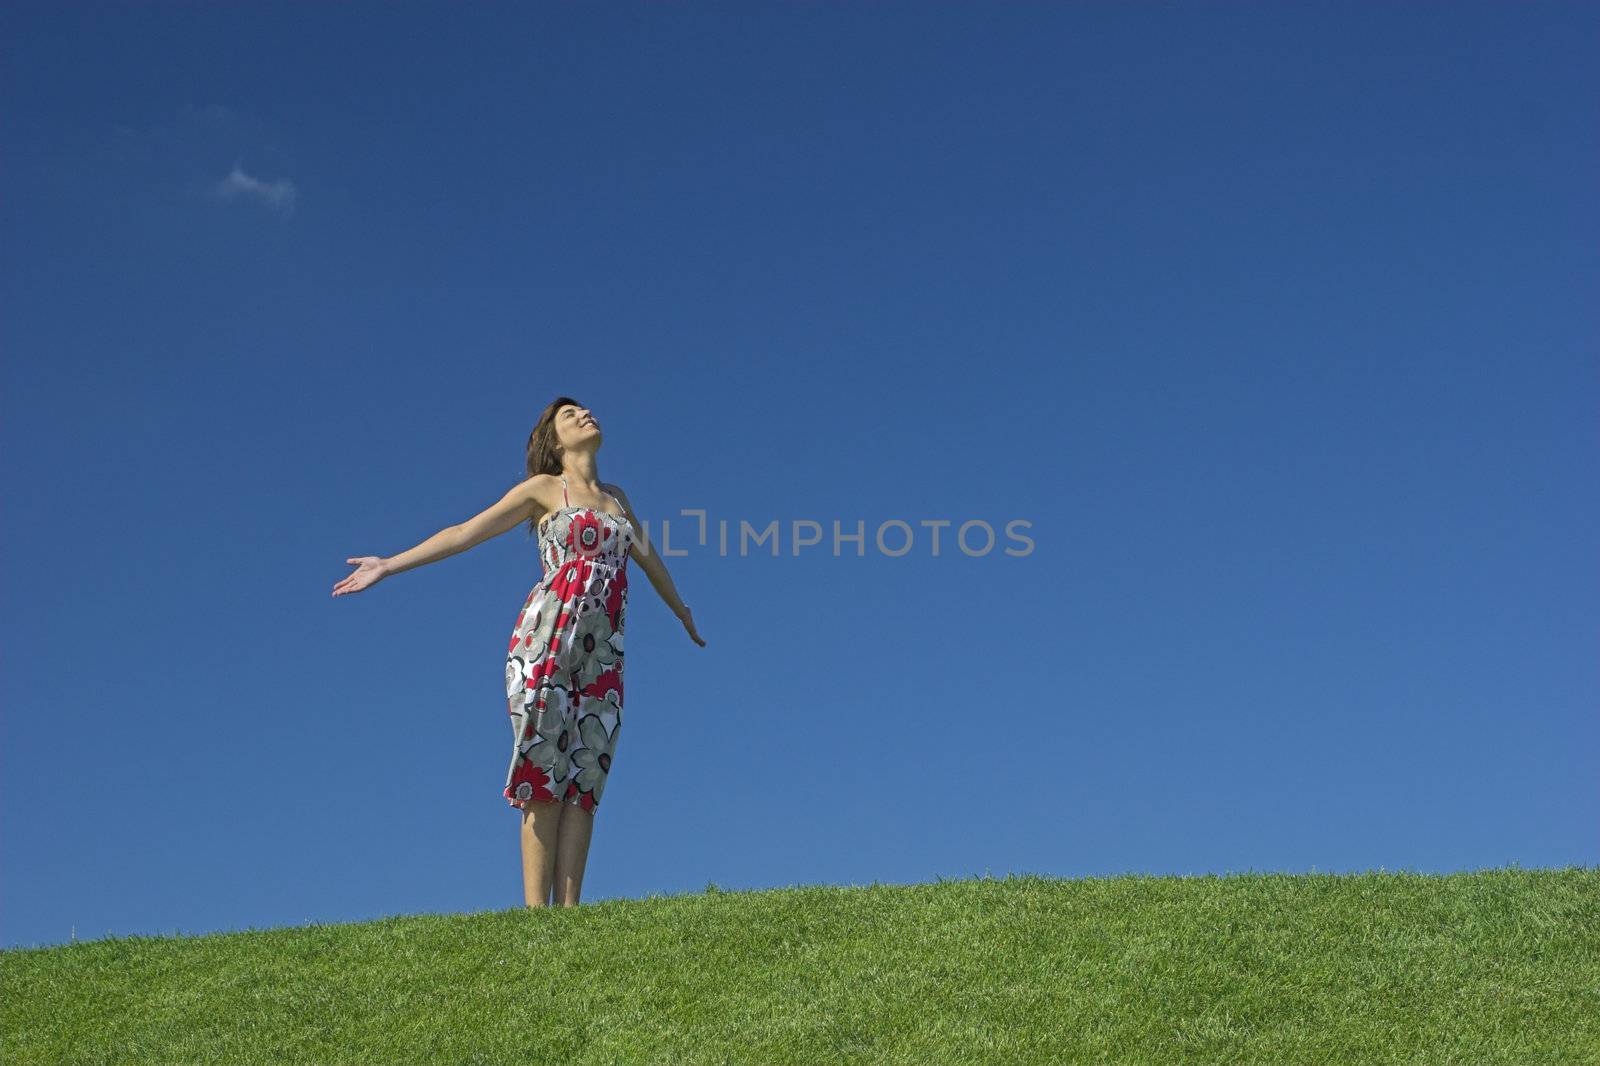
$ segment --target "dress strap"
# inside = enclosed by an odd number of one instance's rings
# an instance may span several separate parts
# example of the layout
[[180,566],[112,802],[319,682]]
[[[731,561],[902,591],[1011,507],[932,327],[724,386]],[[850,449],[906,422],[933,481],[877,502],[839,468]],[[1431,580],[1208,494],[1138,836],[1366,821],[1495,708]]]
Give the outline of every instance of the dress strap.
[[570,506],[570,501],[567,494],[567,485],[565,477],[561,476],[561,481],[563,489],[563,498],[564,506]]

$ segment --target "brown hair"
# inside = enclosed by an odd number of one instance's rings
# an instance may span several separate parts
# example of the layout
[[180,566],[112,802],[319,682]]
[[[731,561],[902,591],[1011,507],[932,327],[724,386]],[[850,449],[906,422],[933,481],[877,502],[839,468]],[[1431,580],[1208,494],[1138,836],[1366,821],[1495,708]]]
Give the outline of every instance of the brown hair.
[[[529,436],[526,448],[526,479],[541,474],[561,475],[563,468],[555,428],[555,416],[560,409],[567,405],[583,406],[576,400],[567,396],[559,396],[545,408]],[[537,520],[530,519],[528,525],[530,537],[538,532]]]

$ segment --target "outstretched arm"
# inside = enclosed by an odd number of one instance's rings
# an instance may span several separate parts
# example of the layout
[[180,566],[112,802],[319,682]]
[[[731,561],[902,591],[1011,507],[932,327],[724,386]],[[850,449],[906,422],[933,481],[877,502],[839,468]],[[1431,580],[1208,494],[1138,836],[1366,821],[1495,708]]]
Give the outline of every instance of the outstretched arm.
[[658,594],[684,626],[690,637],[701,647],[707,643],[698,635],[690,608],[682,602],[671,576],[664,563],[648,542],[644,525],[639,518],[625,492],[614,483],[603,486],[622,504],[628,519],[634,528],[634,545],[630,556],[645,573]]
[[544,508],[535,495],[542,479],[549,480],[551,476],[542,474],[527,479],[511,489],[498,501],[470,519],[440,531],[414,547],[391,557],[351,557],[346,562],[358,565],[357,569],[333,587],[333,596],[360,591],[373,585],[387,576],[407,571],[457,554],[504,532],[531,518]]

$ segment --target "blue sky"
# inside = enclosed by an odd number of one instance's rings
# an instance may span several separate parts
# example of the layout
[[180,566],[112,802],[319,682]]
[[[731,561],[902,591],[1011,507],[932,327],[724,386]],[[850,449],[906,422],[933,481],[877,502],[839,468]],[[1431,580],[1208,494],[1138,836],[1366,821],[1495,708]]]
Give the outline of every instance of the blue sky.
[[[1584,4],[1508,5],[9,5],[0,15],[4,91],[5,580],[0,935],[7,946],[520,907],[517,816],[499,795],[512,743],[502,695],[504,647],[539,563],[521,529],[348,598],[328,596],[354,554],[393,555],[490,504],[521,478],[525,438],[543,405],[565,392],[592,406],[606,427],[599,467],[684,554],[667,561],[709,644],[696,648],[637,570],[630,604],[625,728],[595,826],[584,901],[695,891],[1033,873],[1058,877],[1590,865],[1596,863],[1596,442],[1596,9]],[[714,522],[864,524],[867,542],[743,556],[692,543],[694,508]],[[896,518],[923,532],[899,558],[877,551],[872,531]],[[949,537],[962,522],[989,522],[998,546],[967,555]],[[1010,520],[1026,520],[1031,552],[1005,554]],[[921,522],[951,521],[937,556]]]

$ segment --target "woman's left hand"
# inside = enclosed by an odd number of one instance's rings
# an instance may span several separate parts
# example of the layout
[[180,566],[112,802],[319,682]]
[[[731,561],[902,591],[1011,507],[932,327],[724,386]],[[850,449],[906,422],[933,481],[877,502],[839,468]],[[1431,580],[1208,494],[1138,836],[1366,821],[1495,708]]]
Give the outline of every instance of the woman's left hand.
[[699,635],[695,627],[691,609],[685,604],[678,616],[691,639],[700,646],[704,647],[707,643]]

